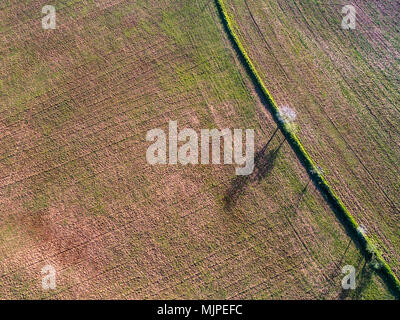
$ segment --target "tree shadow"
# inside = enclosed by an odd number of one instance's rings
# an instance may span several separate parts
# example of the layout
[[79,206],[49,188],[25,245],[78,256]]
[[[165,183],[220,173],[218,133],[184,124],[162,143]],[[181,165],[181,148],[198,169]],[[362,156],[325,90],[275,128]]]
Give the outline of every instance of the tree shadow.
[[339,268],[342,264],[347,253],[350,246],[352,242],[352,239],[350,239],[346,248],[340,260],[337,264],[338,267],[339,265]]
[[304,187],[300,193],[297,200],[295,204],[292,205],[294,214],[296,214],[302,200],[303,200],[304,196],[305,195],[309,185],[311,181],[310,179],[307,184]]
[[266,152],[268,146],[276,132],[275,132],[268,142],[263,148],[256,152],[254,159],[254,168],[253,172],[249,175],[245,176],[236,176],[226,191],[224,198],[223,196],[224,208],[226,210],[231,210],[236,203],[238,199],[250,183],[258,183],[262,181],[265,177],[269,175],[273,168],[280,149],[285,141],[285,138],[276,149]]

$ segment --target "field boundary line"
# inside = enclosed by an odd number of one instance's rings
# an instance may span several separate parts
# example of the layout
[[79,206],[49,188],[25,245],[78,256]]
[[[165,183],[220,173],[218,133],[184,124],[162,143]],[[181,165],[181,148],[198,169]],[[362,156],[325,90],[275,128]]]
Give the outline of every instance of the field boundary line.
[[345,205],[335,193],[327,181],[320,172],[316,164],[308,153],[296,134],[283,122],[279,118],[279,107],[265,85],[234,30],[232,24],[232,19],[228,14],[223,0],[215,0],[216,5],[223,25],[230,39],[242,62],[245,66],[256,87],[261,91],[263,97],[266,101],[273,118],[298,158],[305,168],[309,176],[315,185],[337,216],[351,238],[360,249],[365,258],[370,260],[374,257],[377,263],[373,265],[376,272],[380,275],[396,298],[400,300],[400,282],[384,259],[380,252],[374,245],[370,238],[360,231],[360,227]]

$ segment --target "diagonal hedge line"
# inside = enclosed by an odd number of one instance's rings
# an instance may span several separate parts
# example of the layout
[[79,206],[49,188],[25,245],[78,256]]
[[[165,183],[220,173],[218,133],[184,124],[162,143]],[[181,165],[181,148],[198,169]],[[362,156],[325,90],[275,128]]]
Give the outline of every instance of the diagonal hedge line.
[[365,258],[369,260],[374,259],[375,261],[374,268],[386,283],[391,291],[397,299],[400,299],[400,282],[380,253],[375,247],[372,242],[366,235],[359,231],[359,226],[346,207],[330,186],[326,180],[319,171],[315,163],[307,152],[297,136],[288,126],[279,119],[279,109],[274,99],[267,89],[250,59],[232,26],[231,19],[226,10],[223,0],[215,0],[220,17],[231,41],[240,58],[245,66],[256,86],[262,93],[268,104],[271,114],[285,137],[301,162],[306,169],[310,177],[344,226],[349,235],[360,249]]

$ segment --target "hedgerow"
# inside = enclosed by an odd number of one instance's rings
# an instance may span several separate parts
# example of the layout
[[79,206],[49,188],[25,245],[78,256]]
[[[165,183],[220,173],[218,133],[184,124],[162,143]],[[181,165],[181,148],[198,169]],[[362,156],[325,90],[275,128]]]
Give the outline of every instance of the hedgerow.
[[400,297],[400,282],[373,243],[364,233],[360,232],[359,226],[344,204],[335,193],[321,173],[301,142],[294,131],[289,129],[284,122],[279,121],[279,109],[275,101],[270,93],[267,89],[239,39],[232,26],[231,19],[226,10],[223,0],[215,0],[221,19],[230,39],[240,58],[244,64],[252,79],[260,90],[268,103],[268,106],[273,117],[280,129],[299,159],[306,169],[310,177],[340,220],[351,237],[364,255],[369,260],[374,259],[374,268],[382,277],[398,300]]

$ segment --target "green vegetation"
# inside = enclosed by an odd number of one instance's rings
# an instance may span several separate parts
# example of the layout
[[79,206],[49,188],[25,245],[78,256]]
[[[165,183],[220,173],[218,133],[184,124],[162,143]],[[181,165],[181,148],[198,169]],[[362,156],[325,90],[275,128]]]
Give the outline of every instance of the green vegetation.
[[[272,299],[389,299],[393,297],[356,246],[346,236],[346,232],[319,191],[315,188],[303,167],[257,96],[254,86],[236,55],[213,2],[180,0],[176,1],[141,0],[120,2],[63,0],[57,7],[58,30],[40,31],[40,3],[15,1],[2,11],[2,41],[0,96],[0,267],[1,271],[0,294],[3,298],[84,299],[216,299]],[[253,174],[243,179],[234,175],[234,165],[152,166],[146,162],[146,131],[156,128],[166,128],[169,120],[177,120],[180,128],[255,128],[257,163]],[[357,266],[360,290],[345,296],[341,286],[341,262]],[[57,290],[42,292],[40,284],[43,263],[53,263],[57,270]],[[15,12],[25,12],[20,17],[15,25]],[[303,57],[300,44],[299,48],[297,57]],[[274,139],[265,144],[275,131]]]
[[339,198],[334,192],[326,180],[320,173],[315,163],[311,158],[295,133],[279,120],[279,108],[271,95],[268,91],[235,32],[232,26],[231,18],[229,17],[224,5],[223,0],[216,0],[216,2],[221,18],[226,29],[229,33],[230,38],[237,49],[251,76],[263,94],[268,103],[273,116],[279,127],[300,160],[307,170],[308,174],[337,214],[349,232],[351,237],[355,238],[361,247],[362,251],[369,260],[373,258],[377,261],[374,265],[377,271],[381,273],[391,289],[394,290],[398,298],[400,298],[400,282],[394,274],[389,266],[374,246],[368,237],[359,231],[359,226],[353,217]]

